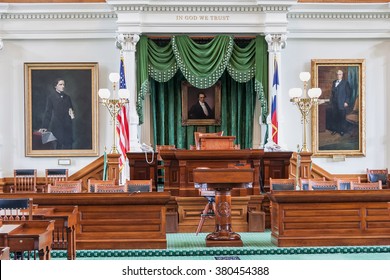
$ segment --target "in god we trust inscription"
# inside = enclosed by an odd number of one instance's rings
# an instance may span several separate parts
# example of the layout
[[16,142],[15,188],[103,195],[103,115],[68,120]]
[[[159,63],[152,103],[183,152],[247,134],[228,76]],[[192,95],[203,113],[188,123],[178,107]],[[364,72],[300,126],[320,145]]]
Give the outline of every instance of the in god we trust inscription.
[[228,21],[230,20],[230,16],[226,15],[177,15],[176,18],[177,21]]

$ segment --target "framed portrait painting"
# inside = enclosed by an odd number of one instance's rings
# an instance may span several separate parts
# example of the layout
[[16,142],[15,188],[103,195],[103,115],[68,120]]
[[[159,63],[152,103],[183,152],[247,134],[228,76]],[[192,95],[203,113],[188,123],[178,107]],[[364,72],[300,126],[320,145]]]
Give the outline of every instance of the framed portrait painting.
[[199,89],[194,87],[187,82],[183,81],[181,86],[182,94],[182,125],[186,126],[191,125],[221,125],[221,83],[219,82],[208,88],[204,89]]
[[312,87],[318,87],[322,89],[322,93],[319,99],[319,104],[312,109],[312,147],[314,156],[334,157],[335,156],[365,156],[365,59],[314,59],[311,61],[312,79]]
[[98,77],[98,63],[62,63],[24,63],[25,79],[25,155],[33,157],[86,156],[98,156],[98,138],[97,123],[98,103],[97,99]]

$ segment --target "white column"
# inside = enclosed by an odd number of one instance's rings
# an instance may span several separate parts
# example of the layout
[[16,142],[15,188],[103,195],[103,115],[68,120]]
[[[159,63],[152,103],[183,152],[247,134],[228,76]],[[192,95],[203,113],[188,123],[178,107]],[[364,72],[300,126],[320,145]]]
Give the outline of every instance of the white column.
[[124,60],[126,81],[127,88],[130,92],[129,107],[129,120],[130,142],[130,152],[137,152],[141,151],[140,146],[138,131],[139,119],[136,109],[137,92],[136,69],[135,55],[136,49],[136,45],[140,38],[138,34],[128,34],[122,33],[117,36],[117,44],[118,48],[122,51]]
[[[265,38],[268,44],[269,62],[268,68],[269,70],[269,100],[268,98],[269,106],[269,114],[267,118],[268,132],[268,141],[265,145],[265,148],[271,150],[286,146],[282,143],[283,135],[283,129],[279,129],[284,126],[285,120],[285,116],[281,113],[283,112],[281,99],[283,87],[282,82],[282,76],[281,72],[282,66],[281,55],[281,51],[286,45],[287,36],[283,34],[267,34]],[[278,92],[276,97],[277,101],[277,108],[276,108],[278,119],[278,146],[274,143],[272,137],[273,131],[271,119],[271,115],[273,91],[273,87],[274,67],[274,62],[276,58],[278,65],[278,71],[279,81]]]

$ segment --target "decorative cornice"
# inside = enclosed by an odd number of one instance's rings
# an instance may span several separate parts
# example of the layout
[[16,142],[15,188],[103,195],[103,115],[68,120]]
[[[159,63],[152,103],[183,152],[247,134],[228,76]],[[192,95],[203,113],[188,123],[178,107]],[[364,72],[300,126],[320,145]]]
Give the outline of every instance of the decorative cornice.
[[2,14],[0,15],[0,19],[11,19],[24,20],[45,19],[70,19],[68,20],[79,19],[87,20],[90,19],[113,19],[118,18],[116,14],[112,12],[106,13],[81,13],[74,12],[70,13],[42,13],[32,14],[28,13],[16,14]]
[[390,4],[380,4],[376,3],[372,4],[326,4],[328,5],[315,3],[307,4],[299,4],[294,6],[287,15],[287,19],[299,19],[322,20],[332,20],[336,19],[345,20],[370,20],[374,19],[376,20],[389,19],[390,17]]
[[22,4],[12,4],[0,5],[0,19],[21,20],[62,19],[77,20],[113,19],[117,18],[116,13],[105,3],[95,3],[91,4],[75,3],[51,4],[53,3],[41,4],[37,3],[33,4],[24,3]]
[[197,12],[195,13],[204,12],[212,12],[235,13],[244,13],[267,12],[288,12],[290,6],[286,5],[266,5],[236,6],[223,6],[219,5],[211,6],[201,6],[197,5],[185,6],[172,6],[166,5],[162,6],[148,5],[117,5],[119,6],[114,6],[114,10],[120,12],[148,12],[152,13],[157,12],[176,13],[180,13]]
[[298,19],[327,20],[331,20],[336,19],[347,20],[356,19],[361,20],[384,19],[389,19],[390,17],[390,12],[386,13],[381,12],[377,13],[368,12],[362,13],[339,12],[325,13],[313,13],[301,12],[298,12],[294,13],[289,13],[287,16],[288,19]]

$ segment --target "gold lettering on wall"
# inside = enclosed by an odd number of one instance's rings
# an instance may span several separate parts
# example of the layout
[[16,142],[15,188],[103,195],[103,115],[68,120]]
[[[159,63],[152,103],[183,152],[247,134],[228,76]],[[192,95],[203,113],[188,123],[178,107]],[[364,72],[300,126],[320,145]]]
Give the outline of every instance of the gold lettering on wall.
[[177,15],[176,17],[176,21],[228,21],[230,20],[230,16],[224,15]]

